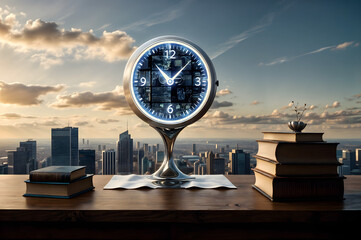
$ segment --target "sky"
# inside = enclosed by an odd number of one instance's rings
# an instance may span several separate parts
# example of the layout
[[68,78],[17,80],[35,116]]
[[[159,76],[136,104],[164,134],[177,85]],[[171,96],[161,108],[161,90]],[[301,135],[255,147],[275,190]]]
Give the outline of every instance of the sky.
[[288,131],[287,122],[297,120],[291,101],[297,103],[300,110],[307,104],[302,120],[308,125],[304,131],[313,132],[325,132],[325,138],[361,139],[361,1],[280,1],[192,0],[176,1],[154,0],[92,1],[38,1],[0,0],[0,138],[50,138],[51,128],[70,126],[79,127],[80,138],[115,138],[128,128],[134,138],[158,138],[158,133],[134,115],[127,105],[123,91],[123,71],[128,59],[136,48],[148,40],[163,35],[175,35],[189,39],[202,48],[212,60],[220,84],[212,107],[202,119],[183,130],[179,137],[188,138],[262,138],[262,131]]

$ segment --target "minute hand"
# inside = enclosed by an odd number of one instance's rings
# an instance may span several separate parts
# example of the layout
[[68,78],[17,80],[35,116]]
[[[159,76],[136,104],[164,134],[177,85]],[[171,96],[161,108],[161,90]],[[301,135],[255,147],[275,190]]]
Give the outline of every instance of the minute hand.
[[192,60],[188,61],[188,63],[178,72],[171,78],[173,80],[182,72],[191,61]]

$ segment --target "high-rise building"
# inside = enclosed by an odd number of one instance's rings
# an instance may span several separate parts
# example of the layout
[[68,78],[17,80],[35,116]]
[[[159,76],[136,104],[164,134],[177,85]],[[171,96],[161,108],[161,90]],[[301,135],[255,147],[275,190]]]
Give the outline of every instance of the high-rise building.
[[342,153],[342,158],[346,160],[347,161],[344,161],[348,163],[350,167],[350,171],[351,171],[356,168],[356,152],[352,150],[343,150]]
[[138,149],[137,162],[138,160],[138,174],[142,175],[142,160],[144,156],[144,149]]
[[136,150],[139,150],[140,148],[140,142],[138,140],[136,143]]
[[361,164],[361,149],[359,148],[357,149],[355,149],[356,161],[358,164]]
[[157,151],[156,154],[156,164],[162,163],[164,160],[164,155],[165,157],[164,152],[165,151]]
[[113,150],[115,149],[112,149],[108,150],[102,151],[102,164],[103,162],[102,171],[103,175],[111,175],[116,174],[116,152]]
[[80,150],[79,151],[79,166],[86,166],[86,174],[95,174],[95,150],[88,149],[86,150],[82,149]]
[[147,143],[144,143],[143,146],[143,148],[145,156],[148,156],[149,148]]
[[250,154],[248,153],[246,153],[242,150],[232,149],[232,152],[229,153],[229,161],[230,159],[229,165],[229,169],[230,173],[235,174],[250,174]]
[[192,155],[197,155],[196,144],[192,144]]
[[27,140],[29,141],[21,142],[20,143],[20,147],[26,148],[25,149],[25,151],[28,151],[28,157],[29,167],[29,171],[35,170],[38,168],[37,157],[37,147],[36,141],[32,140]]
[[141,174],[142,175],[143,175],[147,172],[149,171],[149,160],[146,156],[144,157],[143,157],[141,161],[142,161]]
[[29,153],[26,149],[22,147],[18,147],[17,150],[11,150],[7,151],[8,157],[8,173],[11,174],[29,174],[30,170]]
[[207,174],[224,174],[225,172],[225,159],[216,157],[215,156],[213,152],[211,152],[207,154],[206,164],[207,166]]
[[119,135],[119,139],[117,142],[117,161],[118,173],[121,174],[132,174],[133,172],[133,138],[132,140],[130,133],[129,135],[127,130]]
[[68,166],[79,166],[79,157],[78,128],[72,127],[66,127],[64,128],[52,128],[51,131],[52,134],[51,139],[51,147],[52,165],[59,166],[59,165]]

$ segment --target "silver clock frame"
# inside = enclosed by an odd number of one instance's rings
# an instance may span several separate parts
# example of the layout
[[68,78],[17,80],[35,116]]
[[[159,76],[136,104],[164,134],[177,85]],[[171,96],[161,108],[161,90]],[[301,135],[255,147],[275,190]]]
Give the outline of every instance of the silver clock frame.
[[[141,45],[132,55],[127,63],[124,71],[123,82],[124,91],[126,99],[130,107],[136,115],[156,130],[161,136],[165,145],[165,157],[161,166],[150,178],[154,180],[154,184],[158,185],[165,188],[175,188],[180,187],[183,182],[192,180],[194,178],[187,175],[180,171],[174,162],[173,153],[173,149],[176,138],[182,129],[200,119],[208,110],[211,106],[215,97],[218,84],[214,67],[211,60],[202,49],[192,42],[186,39],[176,36],[168,35],[154,38]],[[195,52],[203,62],[207,71],[207,79],[208,83],[206,95],[200,106],[192,113],[181,119],[171,121],[159,119],[146,112],[140,105],[135,97],[133,89],[133,78],[136,65],[142,56],[153,47],[165,43],[174,43],[183,45]]]

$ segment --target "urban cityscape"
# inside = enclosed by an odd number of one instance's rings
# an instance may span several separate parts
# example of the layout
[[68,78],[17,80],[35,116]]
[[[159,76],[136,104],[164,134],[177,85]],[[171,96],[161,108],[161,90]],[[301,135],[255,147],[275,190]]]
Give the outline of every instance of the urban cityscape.
[[[155,172],[161,165],[165,156],[163,143],[154,139],[132,139],[131,133],[127,130],[119,134],[118,140],[106,139],[91,139],[79,138],[79,128],[67,126],[63,128],[51,128],[51,141],[43,139],[37,140],[30,139],[18,142],[8,141],[6,145],[4,141],[0,142],[0,174],[29,174],[30,171],[50,166],[86,166],[86,173],[102,175],[129,174],[149,175]],[[174,150],[175,161],[179,169],[183,172],[190,175],[223,174],[254,174],[252,170],[256,165],[256,160],[254,156],[257,152],[257,142],[253,140],[215,140],[209,141],[193,139],[185,140],[179,139]],[[337,158],[341,164],[338,168],[339,175],[361,175],[360,163],[361,157],[361,141],[342,140],[337,150]]]

